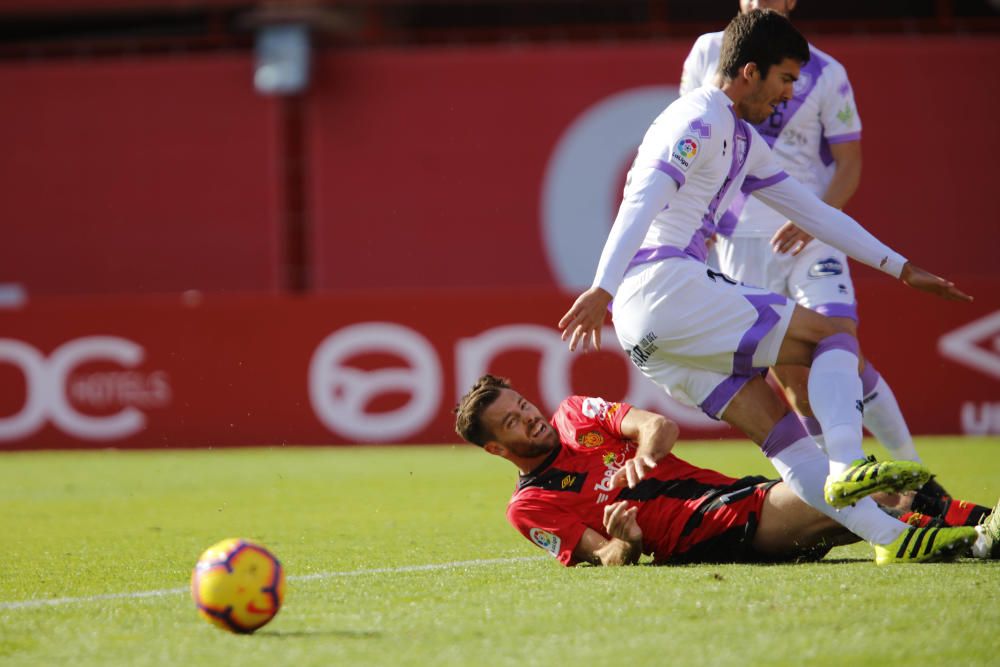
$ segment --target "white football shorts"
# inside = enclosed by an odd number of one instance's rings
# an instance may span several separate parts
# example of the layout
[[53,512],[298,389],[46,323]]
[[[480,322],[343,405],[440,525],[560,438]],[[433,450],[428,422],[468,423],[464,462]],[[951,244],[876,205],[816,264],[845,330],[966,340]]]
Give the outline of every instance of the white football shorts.
[[613,300],[613,320],[620,344],[635,365],[676,400],[699,407],[710,416],[718,419],[731,399],[748,380],[774,365],[795,306],[787,297],[760,288],[744,286],[694,259],[674,258],[636,266],[627,273]]
[[776,293],[785,295],[804,307],[831,317],[848,317],[857,321],[856,297],[846,256],[838,250],[816,239],[812,240],[798,256],[773,252],[769,237],[736,237],[728,239],[720,236],[715,247],[720,271],[742,283],[761,287]]

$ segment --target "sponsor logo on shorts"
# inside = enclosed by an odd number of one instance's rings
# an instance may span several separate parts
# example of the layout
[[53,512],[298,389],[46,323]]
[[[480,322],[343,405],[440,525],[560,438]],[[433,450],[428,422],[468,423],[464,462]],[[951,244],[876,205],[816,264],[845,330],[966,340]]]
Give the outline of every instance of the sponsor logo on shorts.
[[808,270],[808,275],[813,278],[821,278],[841,275],[844,270],[843,264],[836,258],[830,257],[817,262]]
[[680,139],[673,149],[671,156],[671,160],[676,163],[684,170],[687,170],[691,165],[694,159],[698,155],[700,145],[695,137],[690,135],[686,135]]
[[578,442],[581,446],[591,448],[597,447],[603,444],[604,438],[598,431],[590,431],[578,436]]
[[554,556],[558,556],[560,548],[561,542],[560,538],[552,533],[538,528],[532,528],[529,532],[530,539],[537,545]]
[[628,356],[635,366],[641,369],[645,366],[649,358],[658,348],[654,343],[657,338],[656,333],[650,332],[641,339],[638,344],[628,351]]

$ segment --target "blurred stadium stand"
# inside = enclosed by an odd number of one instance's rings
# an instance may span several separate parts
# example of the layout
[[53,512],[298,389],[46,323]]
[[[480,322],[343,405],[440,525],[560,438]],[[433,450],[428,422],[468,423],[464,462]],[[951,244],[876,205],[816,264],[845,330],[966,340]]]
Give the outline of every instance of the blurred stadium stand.
[[[236,0],[1,0],[0,5],[0,56],[88,55],[115,52],[196,50],[251,47],[253,27],[263,20],[294,17],[311,23],[321,46],[357,46],[472,43],[516,41],[651,39],[667,37],[690,37],[717,28],[721,20],[735,13],[735,0],[534,0],[425,2],[417,0],[347,0],[268,2],[251,2]],[[995,0],[851,0],[836,2],[802,2],[795,12],[796,20],[806,34],[833,33],[861,34],[884,33],[979,33],[1000,31],[1000,4]]]

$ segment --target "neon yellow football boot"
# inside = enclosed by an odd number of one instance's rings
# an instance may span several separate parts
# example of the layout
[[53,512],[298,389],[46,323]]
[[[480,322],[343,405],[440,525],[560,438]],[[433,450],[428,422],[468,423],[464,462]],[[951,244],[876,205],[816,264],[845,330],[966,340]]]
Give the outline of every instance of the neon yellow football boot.
[[854,504],[861,499],[876,492],[897,492],[919,488],[930,479],[931,473],[922,464],[909,461],[876,461],[874,456],[870,456],[866,459],[858,459],[837,477],[829,476],[824,486],[825,499],[833,508],[840,508]]
[[962,527],[910,527],[891,543],[884,545],[874,545],[876,556],[875,561],[877,565],[904,563],[937,562],[952,560],[968,552],[978,535],[975,527],[960,526]]

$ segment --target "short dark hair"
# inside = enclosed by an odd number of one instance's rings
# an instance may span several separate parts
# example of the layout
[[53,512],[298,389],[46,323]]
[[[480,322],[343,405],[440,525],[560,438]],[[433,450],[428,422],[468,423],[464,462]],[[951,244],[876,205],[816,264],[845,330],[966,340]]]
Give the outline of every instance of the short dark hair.
[[808,42],[786,17],[776,11],[755,9],[744,14],[738,14],[725,28],[721,50],[718,70],[725,80],[733,80],[747,63],[755,62],[762,77],[766,77],[771,66],[779,64],[788,57],[804,64],[810,59]]
[[482,414],[498,397],[502,389],[512,388],[508,379],[485,373],[462,398],[454,410],[456,417],[455,431],[465,440],[481,447],[494,438],[493,433],[482,424]]

